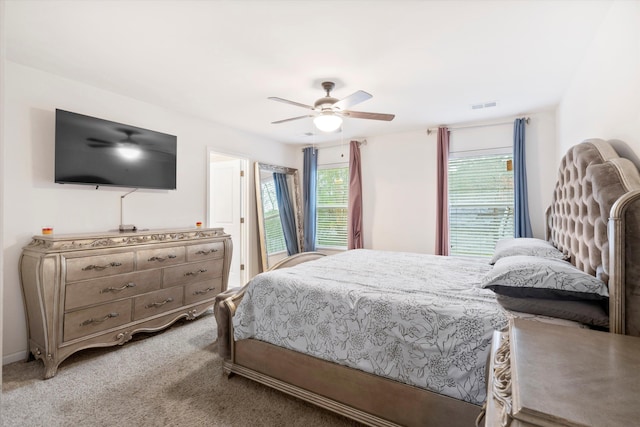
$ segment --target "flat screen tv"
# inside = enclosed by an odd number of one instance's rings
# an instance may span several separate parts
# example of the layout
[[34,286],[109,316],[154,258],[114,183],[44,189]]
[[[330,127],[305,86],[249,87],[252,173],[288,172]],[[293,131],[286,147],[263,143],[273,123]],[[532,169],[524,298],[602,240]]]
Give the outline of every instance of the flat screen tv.
[[176,169],[177,137],[171,135],[62,110],[56,108],[55,147],[55,182],[60,183],[157,189],[176,189]]

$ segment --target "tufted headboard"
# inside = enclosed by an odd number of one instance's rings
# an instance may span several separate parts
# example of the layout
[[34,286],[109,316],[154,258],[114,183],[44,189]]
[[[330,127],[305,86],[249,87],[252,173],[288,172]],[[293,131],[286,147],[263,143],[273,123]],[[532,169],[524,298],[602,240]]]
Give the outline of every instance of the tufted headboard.
[[640,336],[640,173],[632,161],[620,157],[608,141],[592,139],[572,147],[561,160],[558,177],[552,202],[547,211],[547,224],[546,237],[559,249],[570,256],[570,260],[575,266],[588,273],[599,277],[608,284],[610,296],[610,332]]

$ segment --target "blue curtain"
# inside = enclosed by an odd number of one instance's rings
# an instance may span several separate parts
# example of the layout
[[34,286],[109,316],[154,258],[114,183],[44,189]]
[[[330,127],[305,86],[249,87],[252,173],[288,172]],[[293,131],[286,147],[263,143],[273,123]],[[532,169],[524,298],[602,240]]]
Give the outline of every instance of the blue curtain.
[[317,177],[317,158],[318,150],[312,147],[308,147],[303,150],[304,154],[303,175],[304,232],[304,251],[316,251],[316,215],[317,195],[316,191]]
[[530,219],[528,205],[528,198],[526,172],[525,133],[525,125],[526,119],[522,118],[514,120],[514,147],[513,145],[514,174],[514,237],[533,237],[530,223]]
[[289,187],[287,181],[287,174],[274,172],[273,175],[275,185],[276,197],[287,250],[289,256],[299,252],[298,247],[294,209],[292,205],[292,199],[289,191]]

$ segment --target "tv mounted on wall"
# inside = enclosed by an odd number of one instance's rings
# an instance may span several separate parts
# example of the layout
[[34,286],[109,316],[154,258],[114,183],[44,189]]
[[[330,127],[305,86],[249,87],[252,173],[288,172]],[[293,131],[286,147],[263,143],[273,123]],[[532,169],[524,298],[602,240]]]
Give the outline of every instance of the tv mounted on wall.
[[56,108],[55,153],[55,183],[82,184],[101,186],[115,186],[135,188],[164,189],[171,190],[176,189],[176,168],[177,140],[176,136],[62,110]]

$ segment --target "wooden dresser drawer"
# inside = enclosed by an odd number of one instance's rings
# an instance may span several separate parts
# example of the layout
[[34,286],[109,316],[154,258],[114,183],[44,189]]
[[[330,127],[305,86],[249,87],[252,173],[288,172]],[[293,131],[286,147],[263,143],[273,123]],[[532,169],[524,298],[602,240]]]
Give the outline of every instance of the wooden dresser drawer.
[[130,273],[73,283],[67,284],[65,294],[65,311],[91,304],[100,303],[150,292],[161,288],[161,269],[152,270]]
[[165,312],[183,305],[183,288],[179,287],[174,287],[139,296],[134,298],[134,321],[152,316],[156,314]]
[[65,314],[64,317],[64,341],[67,341],[86,336],[90,334],[129,323],[131,319],[132,308],[130,299],[105,304]]
[[200,301],[215,297],[218,294],[222,291],[222,277],[218,277],[205,282],[201,282],[188,285],[185,288],[185,304],[189,304]]
[[210,259],[223,258],[224,254],[224,242],[213,242],[208,244],[193,245],[187,246],[187,261],[197,261],[205,259]]
[[167,268],[164,271],[163,287],[166,287],[201,282],[222,276],[223,263],[223,259],[215,259],[209,261],[193,263]]
[[176,246],[176,247],[142,250],[137,252],[136,258],[137,264],[137,269],[141,270],[161,267],[183,263],[185,262],[185,246]]
[[134,255],[131,251],[122,253],[83,257],[66,259],[66,281],[70,282],[107,276],[116,274],[132,272],[134,269]]

